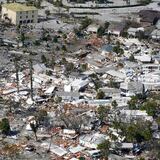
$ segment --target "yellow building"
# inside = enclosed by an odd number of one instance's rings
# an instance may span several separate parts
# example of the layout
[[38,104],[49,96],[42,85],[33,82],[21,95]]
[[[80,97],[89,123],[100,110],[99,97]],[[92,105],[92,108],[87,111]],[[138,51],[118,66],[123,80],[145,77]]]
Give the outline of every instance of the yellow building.
[[38,10],[37,8],[32,6],[28,6],[18,3],[10,3],[2,5],[2,19],[5,20],[7,19],[11,21],[11,23],[17,25],[22,24],[33,23],[37,23],[38,19]]

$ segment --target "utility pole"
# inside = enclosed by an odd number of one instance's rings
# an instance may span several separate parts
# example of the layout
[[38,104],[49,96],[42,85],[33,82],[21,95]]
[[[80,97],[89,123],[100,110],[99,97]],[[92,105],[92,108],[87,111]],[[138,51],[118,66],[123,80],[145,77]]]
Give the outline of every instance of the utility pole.
[[33,62],[31,56],[33,54],[30,53],[29,57],[29,61],[30,75],[30,93],[32,101],[34,100],[33,97]]
[[19,70],[18,59],[15,55],[14,59],[14,63],[16,74],[16,81],[17,89],[17,93],[19,93],[19,73],[18,75]]

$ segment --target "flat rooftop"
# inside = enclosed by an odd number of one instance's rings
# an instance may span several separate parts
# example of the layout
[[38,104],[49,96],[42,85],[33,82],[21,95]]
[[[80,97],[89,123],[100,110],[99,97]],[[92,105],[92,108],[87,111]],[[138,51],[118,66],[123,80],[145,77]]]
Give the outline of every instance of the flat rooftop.
[[5,4],[1,6],[4,7],[8,9],[16,12],[21,11],[26,11],[37,10],[37,8],[33,6],[27,6],[23,4],[17,3],[8,3],[10,4]]

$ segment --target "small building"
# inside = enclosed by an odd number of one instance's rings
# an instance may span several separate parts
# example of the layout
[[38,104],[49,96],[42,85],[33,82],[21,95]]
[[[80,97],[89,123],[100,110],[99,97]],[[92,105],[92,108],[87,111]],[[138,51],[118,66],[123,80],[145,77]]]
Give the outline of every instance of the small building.
[[17,25],[22,24],[33,23],[37,23],[38,19],[38,9],[36,7],[32,6],[28,6],[18,3],[8,3],[10,4],[6,4],[2,5],[2,19],[5,20],[10,20],[11,23]]
[[144,28],[143,27],[137,28],[130,27],[127,31],[128,35],[131,36],[136,37],[136,33],[140,31],[144,32]]
[[62,91],[58,91],[54,94],[57,96],[62,98],[62,100],[66,100],[69,101],[74,100],[78,100],[80,98],[80,94],[77,92],[66,92]]
[[146,54],[141,54],[143,55],[138,55],[134,56],[135,59],[143,63],[150,63],[152,61],[152,57],[150,55]]
[[148,115],[146,111],[138,110],[128,110],[122,109],[121,111],[120,109],[120,113],[119,115],[121,122],[123,122],[130,123],[131,121],[138,120],[143,120],[152,122],[153,121],[153,117]]
[[160,38],[160,29],[156,29],[152,31],[151,34],[151,38],[157,40],[159,40]]
[[159,29],[160,29],[160,19],[159,19],[156,24],[156,28]]
[[126,26],[126,23],[125,22],[121,22],[119,23],[112,23],[108,28],[108,34],[112,34],[118,36],[120,36],[124,30]]
[[88,26],[87,31],[87,32],[92,33],[97,33],[99,26],[98,24],[92,24]]
[[142,94],[144,88],[142,83],[140,82],[125,82],[120,84],[121,94],[125,96],[133,96],[137,94]]

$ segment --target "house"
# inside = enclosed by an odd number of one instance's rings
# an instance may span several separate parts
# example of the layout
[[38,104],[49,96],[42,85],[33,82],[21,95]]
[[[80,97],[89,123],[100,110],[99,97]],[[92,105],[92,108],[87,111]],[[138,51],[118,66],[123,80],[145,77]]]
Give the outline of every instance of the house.
[[146,72],[146,74],[142,75],[139,76],[138,79],[140,82],[144,84],[146,90],[148,90],[155,91],[160,90],[160,72],[156,71],[158,72],[154,72],[150,73]]
[[80,79],[74,79],[76,80],[72,81],[70,85],[72,86],[73,91],[79,91],[83,89],[89,84],[89,80],[87,79],[84,80]]
[[140,82],[124,82],[120,84],[121,95],[126,96],[133,96],[137,94],[142,94],[144,89],[144,87],[142,83]]
[[110,44],[106,44],[108,45],[103,45],[101,49],[103,56],[105,53],[109,53],[113,52],[113,46]]
[[115,78],[119,80],[124,80],[126,77],[127,76],[123,73],[119,71],[114,70],[110,70],[105,73],[111,78]]
[[48,149],[49,146],[50,145],[50,150],[52,152],[57,155],[61,157],[68,153],[66,149],[63,148],[56,145],[50,144],[52,145],[49,144],[49,142],[45,142],[41,144],[41,148],[42,147],[46,149]]
[[102,88],[98,89],[104,92],[106,97],[110,98],[115,97],[120,97],[121,91],[119,89],[113,88],[103,87],[105,88]]
[[115,23],[111,23],[109,27],[108,28],[108,34],[112,34],[118,36],[120,36],[124,30],[126,26],[126,23],[124,22],[117,23],[119,22]]
[[41,73],[45,73],[46,71],[46,66],[43,64],[36,64],[34,65],[33,66],[34,72],[38,74]]
[[115,70],[116,69],[116,65],[114,64],[111,64],[107,65],[101,68],[97,69],[95,69],[95,72],[99,74],[104,74],[108,71],[111,70]]
[[156,64],[160,64],[160,55],[156,55],[151,57],[154,59],[154,63]]
[[80,98],[80,94],[77,92],[66,92],[62,91],[58,91],[54,94],[59,97],[60,97],[64,100],[68,100],[69,101],[74,100],[78,100]]
[[50,86],[52,87],[47,88],[45,92],[43,93],[46,95],[51,96],[53,93],[56,87],[54,86]]
[[159,64],[155,64],[149,63],[151,64],[143,64],[142,67],[142,71],[146,73],[151,72],[155,72],[160,71],[160,65]]
[[106,135],[98,133],[94,133],[94,134],[81,135],[79,138],[79,143],[84,146],[89,148],[93,148],[96,149],[98,145],[104,141],[107,137]]
[[121,144],[117,145],[118,148],[123,149],[131,149],[129,150],[133,149],[133,143],[119,143]]
[[93,59],[87,58],[86,61],[87,65],[88,63],[88,68],[93,69],[98,69],[102,67],[102,63],[98,62]]
[[147,112],[146,111],[138,110],[129,110],[121,109],[123,110],[119,110],[119,116],[121,121],[125,122],[129,123],[128,122],[136,120],[141,120],[139,119],[143,120],[150,121],[152,122],[153,121],[153,117],[152,116],[148,116]]
[[72,154],[75,154],[84,150],[86,148],[84,147],[83,147],[79,145],[75,147],[70,147],[69,150]]
[[160,11],[154,10],[141,10],[139,13],[139,15],[141,19],[140,21],[143,22],[147,23],[151,25],[155,23],[156,20],[157,22],[160,17]]
[[37,23],[38,19],[38,12],[37,8],[36,8],[32,6],[28,6],[18,3],[7,3],[3,5],[2,6],[2,18],[3,20],[7,20],[7,19],[11,21],[11,23],[17,25],[22,24],[33,23]]
[[144,54],[142,55],[138,55],[134,56],[135,59],[143,63],[150,63],[152,61],[152,57],[150,55]]

